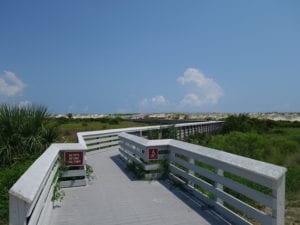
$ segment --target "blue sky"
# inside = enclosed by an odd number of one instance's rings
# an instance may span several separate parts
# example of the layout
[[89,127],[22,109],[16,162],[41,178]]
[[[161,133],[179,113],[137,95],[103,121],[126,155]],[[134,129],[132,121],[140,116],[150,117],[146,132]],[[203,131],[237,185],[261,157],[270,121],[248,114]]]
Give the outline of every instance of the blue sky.
[[24,105],[32,103],[46,105],[52,113],[120,113],[143,112],[264,112],[268,111],[289,112],[300,112],[300,1],[279,1],[243,0],[229,1],[175,0],[127,0],[87,1],[71,0],[27,1],[1,0],[0,5],[0,103],[8,103]]

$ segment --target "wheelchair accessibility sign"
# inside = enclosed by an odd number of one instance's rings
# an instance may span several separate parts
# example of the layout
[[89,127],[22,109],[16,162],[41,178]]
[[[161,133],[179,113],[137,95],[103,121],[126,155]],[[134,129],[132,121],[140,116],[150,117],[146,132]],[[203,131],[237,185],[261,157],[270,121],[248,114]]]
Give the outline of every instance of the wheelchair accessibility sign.
[[148,152],[148,159],[151,160],[157,160],[158,158],[158,149],[149,149]]

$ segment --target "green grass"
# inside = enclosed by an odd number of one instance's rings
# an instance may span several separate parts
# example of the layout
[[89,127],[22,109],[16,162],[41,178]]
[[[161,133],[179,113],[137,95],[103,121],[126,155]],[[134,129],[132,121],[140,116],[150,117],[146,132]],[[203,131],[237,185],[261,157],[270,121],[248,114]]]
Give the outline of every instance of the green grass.
[[147,126],[147,124],[131,122],[132,121],[119,121],[115,124],[112,124],[109,120],[108,122],[92,121],[79,120],[71,119],[70,121],[66,120],[65,122],[60,124],[58,128],[59,128],[60,133],[59,140],[61,142],[77,142],[77,135],[76,137],[77,132],[84,131],[104,130],[111,129],[125,128],[134,127]]

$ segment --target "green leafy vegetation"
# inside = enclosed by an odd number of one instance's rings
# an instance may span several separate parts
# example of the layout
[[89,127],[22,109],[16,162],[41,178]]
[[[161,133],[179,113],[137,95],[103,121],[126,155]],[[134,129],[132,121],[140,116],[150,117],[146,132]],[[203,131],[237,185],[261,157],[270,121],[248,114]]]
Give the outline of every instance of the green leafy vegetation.
[[0,132],[0,167],[13,165],[13,164],[22,160],[36,153],[41,153],[56,139],[58,134],[54,125],[48,118],[47,108],[40,106],[31,106],[23,108],[16,106],[0,105],[0,125],[1,123]]
[[174,126],[173,126],[166,128],[162,128],[158,130],[149,130],[148,133],[147,137],[151,140],[156,139],[177,139],[177,128]]
[[267,120],[263,119],[265,120],[255,118],[251,118],[247,115],[245,114],[241,114],[236,116],[234,115],[230,116],[226,118],[225,122],[222,127],[222,133],[225,134],[235,131],[244,132],[250,132],[252,131],[260,133],[264,133],[275,127],[278,123],[275,122],[277,121]]
[[9,197],[8,192],[10,188],[16,181],[30,166],[36,158],[38,156],[32,156],[32,157],[25,160],[24,161],[15,163],[13,166],[3,167],[0,170],[0,200],[1,198],[0,205],[0,225],[7,225],[8,223],[8,207]]
[[65,195],[65,192],[61,189],[60,184],[56,178],[54,181],[55,182],[52,195],[51,201],[54,203],[59,201],[60,202],[62,201]]
[[58,168],[52,181],[52,185],[54,185],[53,187],[53,191],[51,201],[54,203],[59,201],[60,202],[62,201],[65,195],[65,192],[61,189],[59,181],[60,174],[68,169],[67,167],[63,165],[63,159],[60,157],[59,157],[56,162],[55,166],[58,166]]
[[86,164],[86,176],[89,181],[93,180],[95,178],[94,174],[93,176],[94,171],[92,166],[88,164]]
[[60,135],[59,136],[59,142],[77,142],[77,132],[84,131],[102,130],[123,128],[143,126],[147,125],[147,124],[131,122],[132,121],[127,121],[121,120],[123,119],[119,117],[107,116],[108,117],[98,118],[90,118],[80,119],[66,118],[62,118],[52,119],[53,123],[57,123]]
[[160,134],[159,130],[149,130],[148,133],[147,138],[150,140],[159,139],[160,138]]
[[177,128],[174,126],[172,126],[166,129],[162,129],[162,139],[177,139]]
[[[226,119],[222,128],[219,134],[214,136],[206,134],[197,134],[189,136],[186,141],[216,149],[267,162],[286,167],[288,170],[286,176],[286,204],[287,210],[286,214],[288,224],[295,224],[300,223],[300,123],[296,122],[278,121],[262,120],[251,118],[246,115],[239,115],[237,116],[231,116]],[[266,193],[270,194],[270,190],[241,178],[228,173],[224,173],[224,176],[228,177],[234,180]],[[251,204],[252,203],[245,198],[232,191],[226,190],[239,198],[242,198]]]
[[126,169],[134,173],[135,176],[139,179],[144,179],[144,177],[146,173],[141,164],[136,163],[134,162],[130,162],[132,163],[128,163],[126,166]]

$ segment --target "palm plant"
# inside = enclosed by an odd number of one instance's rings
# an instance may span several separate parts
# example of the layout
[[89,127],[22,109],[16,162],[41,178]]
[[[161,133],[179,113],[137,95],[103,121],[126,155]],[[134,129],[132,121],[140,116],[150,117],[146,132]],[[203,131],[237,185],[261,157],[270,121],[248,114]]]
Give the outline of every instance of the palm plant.
[[50,122],[48,113],[46,107],[35,105],[24,107],[12,106],[4,104],[0,106],[0,167],[10,165],[16,162],[37,154],[41,153],[56,139],[58,134],[54,125]]

